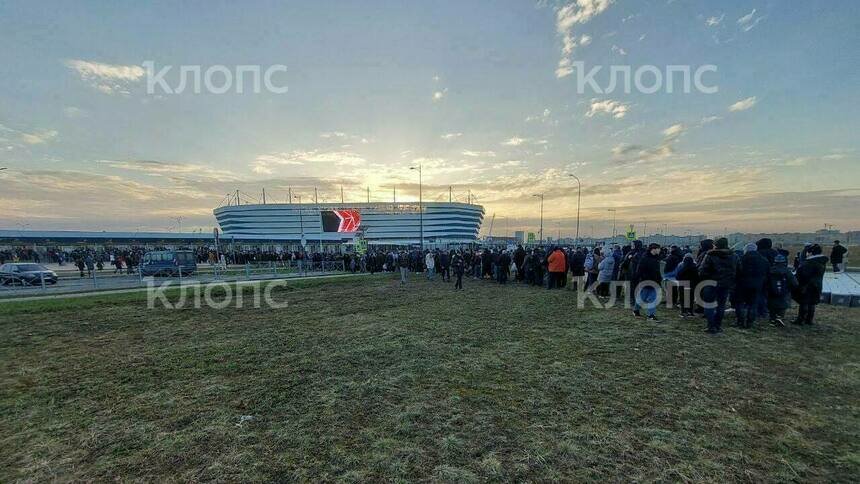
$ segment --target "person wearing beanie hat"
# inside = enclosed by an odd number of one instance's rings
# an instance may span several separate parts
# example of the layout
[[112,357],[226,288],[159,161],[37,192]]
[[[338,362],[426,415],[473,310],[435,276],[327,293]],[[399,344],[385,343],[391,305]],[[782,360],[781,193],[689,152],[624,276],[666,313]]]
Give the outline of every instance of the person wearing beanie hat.
[[797,287],[797,279],[788,268],[788,259],[784,254],[778,253],[774,259],[774,263],[770,268],[765,288],[767,299],[768,311],[770,319],[770,324],[779,327],[785,327],[783,319],[790,304],[790,298],[792,293]]
[[703,289],[702,294],[708,326],[706,332],[712,334],[716,334],[722,331],[722,322],[725,312],[726,304],[729,294],[735,287],[738,268],[738,261],[736,256],[728,247],[728,240],[720,237],[714,244],[715,248],[707,252],[699,266],[699,277],[700,283],[709,283]]
[[756,318],[759,299],[763,296],[765,281],[768,275],[770,267],[769,261],[758,252],[757,244],[751,243],[746,245],[744,253],[740,260],[738,270],[737,297],[738,307],[736,308],[737,326],[741,328],[751,328]]

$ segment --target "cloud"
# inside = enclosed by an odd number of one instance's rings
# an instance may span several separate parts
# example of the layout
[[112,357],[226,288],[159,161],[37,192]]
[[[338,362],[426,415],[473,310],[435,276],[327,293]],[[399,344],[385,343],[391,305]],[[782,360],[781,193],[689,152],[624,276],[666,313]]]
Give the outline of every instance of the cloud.
[[584,24],[607,9],[612,4],[614,0],[575,0],[563,6],[556,11],[556,33],[562,38],[562,53],[555,72],[556,78],[562,78],[572,73],[572,56],[574,49],[578,46],[584,46],[590,43],[591,37],[587,35],[577,37],[573,32],[573,27],[577,24]]
[[667,128],[663,131],[663,135],[667,138],[676,138],[682,134],[685,130],[685,128],[682,124],[678,123],[671,126]]
[[230,181],[239,179],[232,172],[225,170],[219,170],[207,165],[200,164],[173,162],[167,162],[151,160],[99,160],[98,163],[117,169],[144,173],[150,176],[173,178],[182,177],[191,178],[197,180],[207,180]]
[[23,131],[7,127],[7,126],[0,124],[0,142],[8,143],[7,150],[24,147],[24,145],[37,145],[47,143],[57,137],[58,133],[56,130],[39,130],[31,132]]
[[708,18],[705,22],[707,26],[712,27],[718,26],[723,20],[725,18],[725,14],[723,14],[718,17],[714,16]]
[[525,118],[525,122],[544,121],[548,120],[551,114],[551,110],[549,108],[545,108],[541,114],[537,115],[530,115]]
[[40,131],[32,133],[20,133],[20,138],[23,142],[27,144],[32,145],[42,144],[48,142],[57,136],[58,132],[55,130],[47,130],[45,131]]
[[128,86],[141,80],[145,74],[144,68],[137,65],[115,65],[83,60],[73,59],[65,61],[65,65],[74,71],[86,82],[96,89],[107,94],[129,94]]
[[626,56],[627,54],[626,50],[616,45],[612,45],[611,50],[612,52],[622,56]]
[[737,25],[745,32],[747,32],[754,28],[765,16],[761,16],[755,17],[757,10],[754,8],[750,13],[745,15],[741,17],[737,20]]
[[501,169],[518,167],[522,165],[522,160],[507,160],[507,161],[496,163],[492,165],[492,169]]
[[472,157],[495,157],[496,153],[493,151],[479,151],[465,150],[461,153],[465,156]]
[[757,103],[757,96],[753,96],[748,98],[738,101],[729,106],[728,110],[731,112],[736,112],[743,111],[753,108]]
[[461,137],[464,134],[460,132],[454,132],[452,133],[446,133],[440,136],[441,139],[446,140],[450,140]]
[[338,131],[332,132],[324,132],[320,134],[320,138],[327,139],[337,139],[350,141],[357,142],[363,144],[367,144],[372,141],[362,136]]
[[501,144],[507,146],[520,146],[527,142],[529,140],[528,139],[515,136],[514,136],[502,142]]
[[700,126],[714,122],[723,119],[719,116],[704,116],[700,121]]
[[652,147],[630,144],[621,144],[617,145],[611,149],[614,161],[619,164],[644,163],[663,160],[675,154],[674,145],[686,131],[687,127],[681,123],[677,123],[668,127],[662,131],[663,138],[660,143]]
[[257,156],[250,166],[253,172],[259,174],[272,174],[277,166],[297,166],[316,163],[329,163],[340,166],[357,166],[365,164],[366,160],[358,154],[346,151],[328,151],[316,150],[296,150],[288,152],[284,152],[265,154]]
[[600,100],[595,98],[591,100],[591,103],[589,109],[584,116],[588,117],[592,117],[597,114],[604,113],[609,115],[616,119],[621,119],[625,117],[628,111],[629,105],[609,99],[605,100]]
[[76,119],[88,117],[89,113],[85,110],[74,106],[68,106],[63,109],[64,115],[68,118],[72,119]]

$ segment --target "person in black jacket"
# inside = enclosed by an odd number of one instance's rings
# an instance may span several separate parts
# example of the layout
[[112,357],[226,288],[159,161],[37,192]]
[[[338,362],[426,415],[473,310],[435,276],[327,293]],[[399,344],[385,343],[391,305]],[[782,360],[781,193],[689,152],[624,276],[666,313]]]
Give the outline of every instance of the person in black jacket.
[[[774,264],[774,261],[779,252],[774,247],[772,239],[768,238],[762,238],[756,242],[757,250],[768,262],[769,266],[768,268]],[[768,317],[767,300],[766,294],[764,291],[760,291],[758,301],[756,302],[757,308],[757,315],[761,317]]]
[[569,260],[569,268],[572,278],[572,283],[571,288],[574,290],[578,290],[584,283],[585,270],[584,268],[586,256],[582,248],[577,248],[572,254]]
[[460,250],[456,251],[451,260],[451,266],[453,270],[454,274],[456,278],[455,286],[455,290],[460,289],[458,290],[463,290],[462,280],[465,270],[465,261],[463,256]]
[[847,249],[841,245],[839,240],[835,240],[832,248],[830,258],[830,262],[832,263],[833,271],[834,273],[844,271],[844,257],[847,252]]
[[708,321],[707,333],[714,334],[722,331],[721,325],[725,312],[726,302],[730,292],[735,288],[738,262],[734,252],[728,248],[728,239],[720,238],[714,243],[715,247],[703,255],[699,269],[699,276],[700,284],[707,283],[702,292],[702,296],[705,307],[705,314]]
[[783,319],[790,303],[790,297],[792,293],[796,288],[798,284],[795,276],[788,268],[786,255],[781,253],[776,256],[774,264],[771,266],[766,285],[766,290],[768,302],[768,308],[771,324],[778,327],[785,327]]
[[520,243],[514,253],[513,259],[517,269],[516,280],[520,282],[524,280],[525,275],[525,271],[523,267],[526,255],[526,252]]
[[743,328],[751,328],[756,318],[759,300],[767,296],[763,291],[770,268],[770,263],[758,250],[756,244],[748,244],[738,266],[737,296],[738,306],[736,310],[737,326]]
[[503,249],[500,252],[498,259],[498,271],[497,275],[498,283],[502,284],[506,284],[507,280],[508,280],[510,268],[509,267],[512,261],[510,255],[506,252],[508,251]]
[[829,257],[822,255],[822,249],[817,243],[809,248],[807,256],[800,266],[797,272],[798,287],[794,298],[799,303],[799,311],[797,319],[792,323],[800,325],[812,325],[814,320],[815,308],[820,301],[823,284],[823,278]]
[[676,275],[676,279],[680,284],[684,291],[679,294],[681,310],[681,317],[694,317],[693,307],[694,303],[693,288],[695,288],[698,282],[698,269],[695,263],[692,253],[686,253],[682,262],[677,266]]
[[628,296],[631,303],[635,303],[635,289],[639,281],[637,281],[638,265],[641,259],[646,251],[643,247],[642,241],[638,240],[634,240],[630,249],[627,254],[623,256],[619,270],[619,279],[625,281],[629,281],[628,292]]
[[668,255],[665,260],[665,267],[664,269],[667,274],[674,272],[683,259],[683,255],[679,247],[673,245],[670,250]]
[[648,320],[658,322],[656,315],[657,298],[659,289],[662,282],[662,274],[660,268],[660,260],[659,258],[661,249],[659,244],[651,243],[644,255],[640,258],[636,268],[635,279],[637,282],[633,290],[635,302],[633,313],[636,317],[642,316],[640,310],[644,305],[647,313]]
[[453,255],[453,251],[450,253],[443,251],[437,255],[437,262],[439,266],[441,277],[444,282],[451,282],[450,267],[450,262]]

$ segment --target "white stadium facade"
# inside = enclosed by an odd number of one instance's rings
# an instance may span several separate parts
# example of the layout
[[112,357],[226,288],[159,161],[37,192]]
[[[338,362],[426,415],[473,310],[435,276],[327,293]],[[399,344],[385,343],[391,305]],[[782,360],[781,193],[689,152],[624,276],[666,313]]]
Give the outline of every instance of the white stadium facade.
[[423,236],[423,245],[430,247],[460,245],[476,243],[484,213],[483,206],[454,202],[426,202],[421,204],[421,211],[418,203],[370,202],[372,203],[268,204],[245,204],[220,206],[213,211],[221,230],[223,240],[269,240],[283,242],[300,242],[303,238],[307,244],[319,243],[328,245],[354,242],[360,239],[371,245],[403,246],[420,244]]

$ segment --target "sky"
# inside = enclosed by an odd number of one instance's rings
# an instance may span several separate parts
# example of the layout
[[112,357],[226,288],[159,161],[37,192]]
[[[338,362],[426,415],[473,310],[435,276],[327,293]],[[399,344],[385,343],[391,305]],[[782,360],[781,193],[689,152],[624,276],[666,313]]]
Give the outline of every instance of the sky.
[[[786,2],[780,0],[354,1],[274,2],[0,1],[0,228],[210,231],[215,224],[212,210],[240,189],[244,201],[258,200],[264,187],[268,202],[285,202],[290,193],[312,201],[315,187],[320,201],[417,201],[420,163],[425,201],[471,200],[487,210],[483,234],[494,215],[493,236],[538,230],[543,193],[543,228],[548,236],[574,236],[577,209],[577,182],[569,174],[581,179],[581,236],[608,235],[631,224],[649,233],[810,232],[829,224],[846,231],[860,229],[860,10],[854,1]],[[611,92],[582,89],[574,65],[601,68],[598,89],[608,91],[610,66],[716,66],[702,78],[715,92],[676,89],[651,93],[619,86]],[[157,84],[149,90],[145,63],[170,68],[163,78],[170,91],[179,91],[181,66],[199,66],[203,73],[213,65],[237,75],[237,66],[286,66],[271,76],[277,91],[168,92]]]

